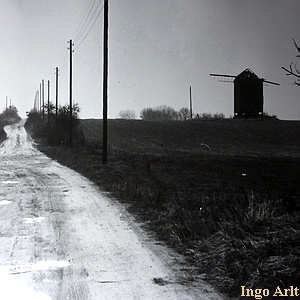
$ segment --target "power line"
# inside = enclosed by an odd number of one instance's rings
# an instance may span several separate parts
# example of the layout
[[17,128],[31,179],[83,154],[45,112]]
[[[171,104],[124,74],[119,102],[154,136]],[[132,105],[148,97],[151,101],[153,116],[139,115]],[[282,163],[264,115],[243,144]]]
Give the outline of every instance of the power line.
[[[90,9],[89,10],[88,15],[84,17],[84,15],[81,21],[78,25],[76,29],[76,32],[77,34],[75,38],[76,40],[77,38],[81,32],[89,16],[94,5],[96,0],[94,0]],[[80,29],[80,30],[77,29],[81,28]]]
[[64,71],[68,64],[69,60],[68,53],[69,53],[67,49],[65,49],[65,52],[63,58],[61,59],[59,64],[57,65],[59,65],[61,69],[60,73],[62,73]]
[[91,17],[83,28],[81,34],[78,34],[80,35],[76,38],[78,39],[77,42],[78,43],[80,39],[84,34],[86,30],[91,23],[95,15],[96,14],[99,7],[101,3],[100,0],[99,2],[93,13]]
[[62,67],[61,66],[60,74],[62,74],[65,70],[68,65],[69,61],[69,59],[67,60],[66,61]]
[[90,28],[84,37],[78,45],[74,50],[78,49],[83,42],[87,37],[94,26],[101,13],[103,10],[104,6],[102,6],[102,7],[95,19]]
[[[63,73],[67,66],[69,62],[69,58],[68,56],[69,52],[66,48],[64,55],[63,59],[62,59],[60,64],[59,64],[61,67],[60,73]],[[76,40],[79,36],[80,34],[84,34],[82,33],[81,33],[88,19],[95,4],[96,0],[94,0],[87,16],[86,17],[84,22],[75,39]],[[76,31],[78,31],[78,29],[82,23],[84,19],[84,17],[81,22],[79,24]]]
[[[88,19],[95,4],[95,0],[94,0],[92,5],[88,13],[88,15],[87,15],[83,24],[81,27],[81,28],[78,33],[74,40],[75,42],[81,33]],[[80,26],[81,22],[80,23],[78,27]]]
[[68,58],[68,52],[66,48],[65,53],[63,59],[61,61],[60,65],[63,65]]

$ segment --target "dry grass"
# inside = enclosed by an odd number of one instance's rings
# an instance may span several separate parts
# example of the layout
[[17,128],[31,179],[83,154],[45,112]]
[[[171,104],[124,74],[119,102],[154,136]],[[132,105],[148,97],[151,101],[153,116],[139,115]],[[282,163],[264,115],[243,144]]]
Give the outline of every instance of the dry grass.
[[[184,142],[184,137],[175,139],[177,129],[183,134],[182,124],[173,125],[173,129],[167,124],[165,129],[163,123],[142,126],[134,121],[125,124],[116,122],[116,127],[111,123],[111,135],[115,140],[110,146],[109,164],[102,166],[99,142],[87,143],[85,148],[50,148],[40,144],[41,149],[48,155],[83,174],[123,203],[147,229],[155,233],[158,239],[162,239],[179,252],[184,254],[197,271],[193,276],[200,276],[213,284],[221,291],[233,297],[238,297],[241,285],[254,288],[273,288],[279,285],[283,287],[296,286],[299,282],[300,247],[299,206],[300,192],[299,188],[300,168],[299,156],[281,156],[287,145],[292,149],[290,153],[295,153],[299,141],[280,140],[273,129],[278,125],[267,124],[261,131],[265,135],[269,129],[269,137],[274,139],[274,151],[269,155],[252,155],[261,145],[261,136],[252,139],[251,148],[239,155],[232,155],[233,143],[240,139],[241,150],[244,146],[242,140],[246,131],[251,135],[251,123],[237,123],[231,126],[242,133],[227,144],[220,153],[199,149]],[[208,124],[214,134],[221,127],[220,122]],[[210,145],[217,145],[213,138],[224,144],[224,138],[211,137]],[[158,127],[161,131],[157,137]],[[294,131],[289,125],[288,130]]]

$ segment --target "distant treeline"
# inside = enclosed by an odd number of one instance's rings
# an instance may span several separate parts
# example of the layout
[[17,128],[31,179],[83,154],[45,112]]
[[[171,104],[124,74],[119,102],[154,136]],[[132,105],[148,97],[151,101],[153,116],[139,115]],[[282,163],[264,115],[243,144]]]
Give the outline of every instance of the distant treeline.
[[[192,114],[188,108],[184,107],[177,111],[173,108],[169,106],[163,105],[158,107],[150,108],[144,108],[140,113],[140,117],[142,120],[153,121],[184,121],[194,119],[202,120],[217,119],[224,119],[225,115],[222,113],[217,113],[213,114],[209,113],[196,114]],[[136,119],[136,115],[134,111],[130,110],[124,110],[119,113],[119,117],[122,119]]]

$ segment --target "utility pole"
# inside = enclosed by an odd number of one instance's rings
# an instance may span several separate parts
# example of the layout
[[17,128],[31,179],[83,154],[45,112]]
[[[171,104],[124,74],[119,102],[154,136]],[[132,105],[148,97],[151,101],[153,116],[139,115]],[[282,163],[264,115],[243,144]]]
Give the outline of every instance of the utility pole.
[[102,153],[103,157],[102,158],[102,164],[106,164],[107,162],[107,94],[108,72],[108,0],[104,0],[104,29],[103,36],[104,34],[103,41],[104,39],[103,50],[103,135],[102,148],[103,146]]
[[70,130],[69,145],[72,146],[72,52],[73,52],[72,48],[73,44],[72,45],[72,40],[69,41],[70,47],[69,46],[70,54],[70,105],[69,103],[70,109],[69,107],[70,113]]
[[41,102],[42,97],[41,88],[41,84],[40,82],[39,91],[39,96],[40,94],[39,99],[39,112],[41,112],[41,105],[42,107]]
[[7,95],[6,97],[6,111],[7,109]]
[[48,79],[48,107],[47,112],[48,122],[49,124],[50,112],[50,82]]
[[44,80],[42,80],[42,117],[44,121],[44,112],[45,114],[44,107]]
[[38,89],[36,93],[37,93],[37,112],[39,112],[40,106],[39,107],[40,103],[40,94]]
[[191,85],[190,88],[190,111],[191,121],[193,117],[192,112],[192,96]]
[[38,99],[38,91],[36,91],[34,97],[34,103],[33,104],[35,112],[36,111],[40,108],[39,107],[37,103]]
[[57,128],[58,116],[58,67],[56,67],[56,126]]
[[38,112],[39,104],[38,106],[39,100],[39,91],[37,90],[35,95],[34,102],[34,111]]

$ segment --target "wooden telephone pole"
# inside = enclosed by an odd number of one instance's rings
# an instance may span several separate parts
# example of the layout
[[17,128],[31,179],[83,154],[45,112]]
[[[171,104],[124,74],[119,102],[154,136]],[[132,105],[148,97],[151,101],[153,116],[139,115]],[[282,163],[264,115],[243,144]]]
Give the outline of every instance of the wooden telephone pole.
[[56,126],[57,128],[58,116],[58,67],[56,67],[56,74],[55,72],[56,76]]
[[41,102],[42,96],[41,88],[41,84],[40,82],[39,91],[39,114],[41,111],[41,106],[42,106]]
[[49,124],[50,114],[50,82],[48,79],[48,103],[47,114],[47,118]]
[[73,51],[72,49],[73,43],[72,45],[72,40],[69,41],[70,47],[69,46],[70,54],[70,101],[69,105],[70,115],[70,130],[69,135],[70,133],[69,140],[69,145],[72,146],[72,55]]
[[192,112],[192,89],[190,85],[190,111],[191,121],[193,117]]
[[103,50],[103,132],[102,151],[102,164],[106,164],[107,162],[107,94],[108,72],[108,0],[104,0],[104,33],[103,41],[104,39]]
[[42,117],[44,121],[44,112],[45,114],[44,107],[44,80],[42,80]]

